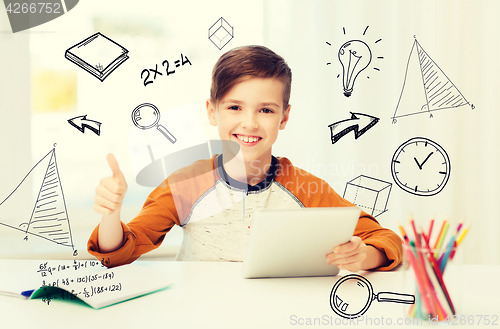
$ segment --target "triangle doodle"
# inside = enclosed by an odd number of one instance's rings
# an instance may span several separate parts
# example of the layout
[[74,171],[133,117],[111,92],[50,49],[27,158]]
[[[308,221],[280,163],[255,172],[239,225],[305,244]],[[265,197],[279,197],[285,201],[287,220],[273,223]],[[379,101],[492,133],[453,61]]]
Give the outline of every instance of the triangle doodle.
[[[404,80],[399,100],[394,113],[391,118],[395,124],[397,119],[403,117],[424,113],[428,113],[431,117],[433,116],[431,112],[441,110],[462,107],[460,106],[468,105],[474,108],[467,100],[445,73],[427,53],[415,38],[410,54],[405,72]],[[415,92],[423,88],[423,99],[416,95],[405,95],[405,89],[409,89]],[[416,87],[416,81],[415,70],[419,71],[420,75],[420,87]],[[405,97],[414,99],[412,102],[405,101]],[[414,102],[420,102],[424,104],[417,106]]]
[[[56,158],[55,147],[50,152],[45,155],[28,173],[17,186],[0,204],[5,206],[9,202],[13,202],[12,200],[15,193],[26,182],[27,178],[33,174],[35,170],[45,169],[42,181],[33,207],[28,221],[21,223],[17,225],[0,221],[0,225],[8,227],[22,232],[26,235],[24,240],[28,240],[28,236],[35,236],[63,246],[74,248],[69,219],[58,169]],[[47,162],[46,168],[40,167]]]

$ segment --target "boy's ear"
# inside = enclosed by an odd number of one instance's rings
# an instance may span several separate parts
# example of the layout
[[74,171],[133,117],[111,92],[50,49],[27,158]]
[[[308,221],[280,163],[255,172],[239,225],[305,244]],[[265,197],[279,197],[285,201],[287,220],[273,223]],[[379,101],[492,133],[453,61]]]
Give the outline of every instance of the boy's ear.
[[281,130],[285,129],[285,127],[289,119],[289,114],[291,109],[291,105],[289,104],[286,110],[284,111],[282,119],[280,123],[279,129]]
[[213,126],[217,126],[217,123],[215,113],[215,107],[213,103],[209,97],[206,101],[206,105],[208,118],[211,125]]

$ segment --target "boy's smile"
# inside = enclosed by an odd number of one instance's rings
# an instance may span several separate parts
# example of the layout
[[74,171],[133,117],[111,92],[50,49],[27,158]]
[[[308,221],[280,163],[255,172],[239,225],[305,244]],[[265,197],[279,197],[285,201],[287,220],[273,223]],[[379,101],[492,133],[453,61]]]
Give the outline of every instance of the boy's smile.
[[207,100],[207,111],[211,125],[218,126],[220,138],[224,140],[231,140],[237,142],[240,146],[244,162],[249,162],[257,160],[256,166],[264,165],[271,163],[272,146],[276,140],[279,130],[284,129],[289,117],[290,105],[283,111],[283,85],[281,81],[269,78],[258,78],[252,77],[236,84],[217,104],[213,104],[211,100]]
[[234,134],[234,136],[238,138],[244,145],[254,145],[263,138],[256,136],[249,136],[237,134]]

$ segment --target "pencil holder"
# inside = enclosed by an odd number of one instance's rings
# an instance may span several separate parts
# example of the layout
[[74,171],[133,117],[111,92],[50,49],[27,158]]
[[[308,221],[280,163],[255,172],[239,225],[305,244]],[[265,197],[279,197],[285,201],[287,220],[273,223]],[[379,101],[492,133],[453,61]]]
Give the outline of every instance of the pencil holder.
[[459,319],[462,303],[462,263],[460,259],[460,252],[454,247],[439,251],[427,248],[413,246],[408,244],[403,244],[403,250],[405,257],[405,266],[403,266],[404,276],[404,288],[407,293],[413,293],[415,296],[415,304],[409,305],[404,305],[404,313],[406,318],[413,323],[424,323],[428,324],[445,323],[451,324]]

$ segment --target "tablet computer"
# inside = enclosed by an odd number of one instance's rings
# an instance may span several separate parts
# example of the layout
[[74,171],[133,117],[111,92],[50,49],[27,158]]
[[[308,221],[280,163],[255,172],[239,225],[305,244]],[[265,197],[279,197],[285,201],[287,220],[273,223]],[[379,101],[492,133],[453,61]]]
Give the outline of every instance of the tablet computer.
[[243,266],[242,277],[247,278],[322,276],[333,276],[338,274],[339,270],[335,265],[328,265],[325,256],[333,251],[336,246],[350,241],[358,221],[361,210],[355,207],[322,207],[320,208],[305,208],[286,210],[258,209],[253,215]]

